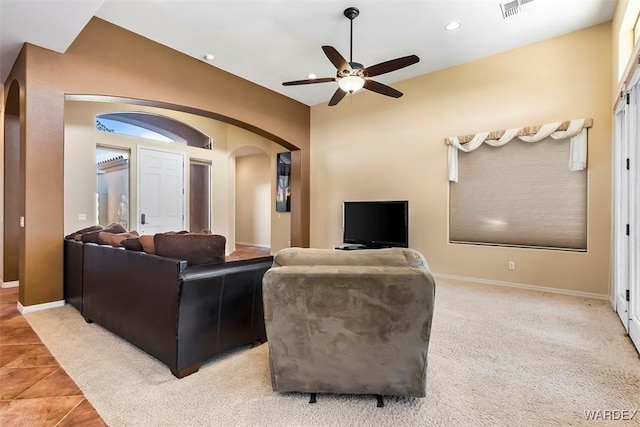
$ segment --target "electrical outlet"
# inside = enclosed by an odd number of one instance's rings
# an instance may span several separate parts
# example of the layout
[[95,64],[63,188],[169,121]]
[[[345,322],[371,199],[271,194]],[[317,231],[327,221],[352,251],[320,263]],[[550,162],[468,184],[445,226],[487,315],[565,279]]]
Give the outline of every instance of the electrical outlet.
[[509,261],[508,264],[508,269],[511,270],[515,270],[515,261]]
[[85,221],[87,219],[87,215],[85,214],[78,214],[78,220],[83,221]]
[[24,216],[20,216],[19,219],[19,226],[20,228],[24,228],[25,224],[25,220]]

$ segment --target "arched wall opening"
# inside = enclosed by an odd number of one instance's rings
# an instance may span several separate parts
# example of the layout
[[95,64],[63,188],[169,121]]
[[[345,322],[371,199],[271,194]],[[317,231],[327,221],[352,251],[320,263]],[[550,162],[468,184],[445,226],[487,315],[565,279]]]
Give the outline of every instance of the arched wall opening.
[[22,146],[21,113],[21,104],[20,85],[15,79],[10,85],[7,92],[4,120],[4,161],[3,192],[4,196],[3,207],[3,281],[4,286],[10,286],[19,283],[20,273],[20,254],[23,250],[20,225],[23,215],[24,195],[24,150]]
[[[126,152],[130,162],[129,202],[130,224],[129,229],[137,229],[139,189],[137,181],[139,160],[137,147],[141,146],[185,153],[187,174],[185,191],[187,195],[186,228],[196,232],[207,228],[227,238],[227,255],[235,252],[236,232],[243,243],[277,250],[291,245],[291,226],[290,213],[275,215],[275,161],[277,154],[288,150],[280,144],[242,128],[207,117],[156,106],[141,105],[103,97],[103,102],[92,96],[90,101],[83,101],[81,97],[73,96],[65,100],[64,183],[64,233],[68,234],[74,231],[94,224],[96,216],[96,204],[94,200],[98,176],[95,169],[100,150]],[[211,137],[213,145],[210,149],[151,140],[136,136],[102,131],[95,123],[96,118],[108,115],[110,111],[131,113],[135,111],[167,117],[198,129]],[[206,220],[194,223],[194,191],[207,190]],[[247,179],[236,180],[236,162],[239,158],[239,170]],[[201,180],[202,187],[193,186]],[[236,202],[242,207],[238,212]]]
[[275,212],[275,194],[276,190],[275,163],[277,152],[283,151],[282,147],[275,147],[269,152],[253,147],[245,146],[237,149],[231,153],[234,163],[234,190],[235,200],[233,217],[235,221],[234,230],[236,245],[245,245],[269,248],[273,254],[283,247],[290,246],[290,215],[281,215]]

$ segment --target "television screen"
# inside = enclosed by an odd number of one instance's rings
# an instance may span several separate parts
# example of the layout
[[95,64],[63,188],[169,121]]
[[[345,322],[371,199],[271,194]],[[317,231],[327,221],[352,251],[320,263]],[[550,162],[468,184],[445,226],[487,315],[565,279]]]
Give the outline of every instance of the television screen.
[[408,201],[344,201],[343,243],[358,244],[367,247],[408,247]]

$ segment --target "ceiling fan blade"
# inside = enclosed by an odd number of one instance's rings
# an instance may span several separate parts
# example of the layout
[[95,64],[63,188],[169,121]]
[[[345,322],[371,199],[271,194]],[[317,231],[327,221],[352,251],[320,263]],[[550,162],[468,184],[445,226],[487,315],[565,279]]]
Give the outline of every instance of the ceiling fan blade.
[[328,106],[334,106],[340,102],[345,96],[347,93],[341,89],[339,87],[334,94],[329,102]]
[[387,61],[368,67],[363,70],[363,74],[367,77],[371,77],[383,74],[400,69],[419,62],[419,58],[415,55],[411,55]]
[[310,84],[321,83],[332,82],[336,80],[336,78],[330,77],[328,78],[321,78],[309,79],[293,81],[283,82],[282,85],[285,86],[299,85]]
[[371,80],[365,80],[364,88],[377,93],[395,98],[401,97],[404,93],[400,92],[393,88],[384,84]]
[[322,46],[323,51],[328,58],[336,68],[341,73],[346,70],[351,71],[351,68],[349,64],[346,60],[336,49],[331,46]]

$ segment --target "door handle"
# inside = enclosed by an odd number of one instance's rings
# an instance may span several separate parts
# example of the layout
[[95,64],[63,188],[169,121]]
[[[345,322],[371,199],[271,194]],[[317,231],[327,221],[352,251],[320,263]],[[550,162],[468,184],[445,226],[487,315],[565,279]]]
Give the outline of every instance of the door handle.
[[142,225],[146,224],[146,220],[145,222],[146,217],[144,213],[142,214],[141,215],[141,224],[144,224]]

